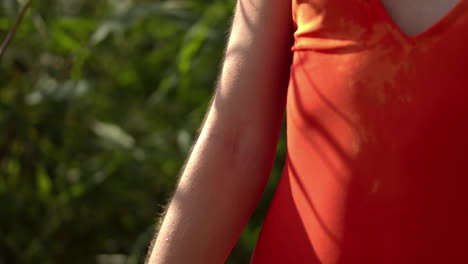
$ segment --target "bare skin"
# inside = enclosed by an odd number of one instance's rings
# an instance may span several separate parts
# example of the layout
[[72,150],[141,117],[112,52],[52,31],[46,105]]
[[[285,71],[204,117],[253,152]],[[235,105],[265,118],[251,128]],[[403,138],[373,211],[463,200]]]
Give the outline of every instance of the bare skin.
[[[291,13],[291,1],[238,0],[225,58],[218,84],[199,136],[188,159],[153,246],[150,250],[147,262],[151,264],[210,263],[224,263],[248,221],[262,195],[272,168],[280,128],[285,106],[292,54],[289,49],[293,43],[293,27]],[[415,35],[425,30],[447,13],[461,0],[380,0],[397,25],[408,35]]]
[[465,1],[463,0],[387,0],[380,0],[395,23],[403,32],[411,36],[416,35],[420,33],[435,23],[445,15],[460,1]]
[[155,264],[175,264],[186,263],[197,264],[224,263],[261,198],[273,165],[284,110],[292,56],[290,49],[293,43],[293,31],[291,3],[287,1],[238,0],[225,59],[216,91],[199,137],[194,146],[157,236],[148,263]]

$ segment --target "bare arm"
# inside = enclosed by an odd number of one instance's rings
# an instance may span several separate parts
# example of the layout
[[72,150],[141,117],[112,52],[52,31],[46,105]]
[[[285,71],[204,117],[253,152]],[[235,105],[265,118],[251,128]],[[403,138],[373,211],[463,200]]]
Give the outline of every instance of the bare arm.
[[216,264],[224,263],[259,201],[263,192],[272,169],[281,123],[284,111],[291,59],[290,49],[293,37],[293,29],[290,0],[238,0],[224,62],[216,91],[199,137],[195,144],[170,205],[167,211],[149,258],[149,264],[212,263]]

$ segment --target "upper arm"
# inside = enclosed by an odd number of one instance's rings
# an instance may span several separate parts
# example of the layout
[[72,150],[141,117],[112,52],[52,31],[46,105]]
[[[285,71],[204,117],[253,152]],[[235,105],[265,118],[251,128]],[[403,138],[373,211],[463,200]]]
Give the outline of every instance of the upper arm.
[[222,69],[219,78],[216,91],[211,110],[211,115],[206,122],[211,122],[210,126],[220,126],[227,127],[234,126],[248,128],[253,132],[265,135],[266,131],[278,128],[278,122],[281,122],[285,104],[292,54],[290,49],[293,42],[292,0],[238,0]]

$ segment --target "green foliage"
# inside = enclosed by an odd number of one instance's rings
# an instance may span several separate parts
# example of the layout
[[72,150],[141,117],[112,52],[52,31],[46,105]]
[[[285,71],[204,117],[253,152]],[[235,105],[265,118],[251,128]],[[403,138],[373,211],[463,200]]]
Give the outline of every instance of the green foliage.
[[[59,1],[34,1],[0,64],[0,206],[2,210],[0,221],[0,263],[141,263],[154,232],[154,225],[175,185],[178,175],[200,125],[213,91],[223,53],[235,1],[231,0],[204,1],[200,0],[162,1],[155,0]],[[248,263],[249,258],[280,172],[285,148],[283,138],[279,146],[280,157],[265,195],[247,228],[233,251],[228,263]],[[22,6],[23,1],[3,0],[0,4],[0,37],[4,37],[14,22]]]

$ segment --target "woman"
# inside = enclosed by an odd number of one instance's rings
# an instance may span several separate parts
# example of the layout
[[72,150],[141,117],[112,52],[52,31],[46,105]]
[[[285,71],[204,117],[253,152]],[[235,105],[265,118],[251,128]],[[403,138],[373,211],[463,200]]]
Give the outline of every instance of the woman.
[[282,116],[286,109],[288,152],[283,174],[261,231],[251,263],[465,263],[468,259],[464,252],[468,243],[468,199],[463,195],[468,182],[465,150],[468,146],[468,110],[466,106],[468,74],[468,51],[465,47],[468,37],[468,0],[269,0],[239,0],[217,89],[199,137],[189,158],[150,254],[149,263],[223,263],[237,240],[262,195],[272,167]]

